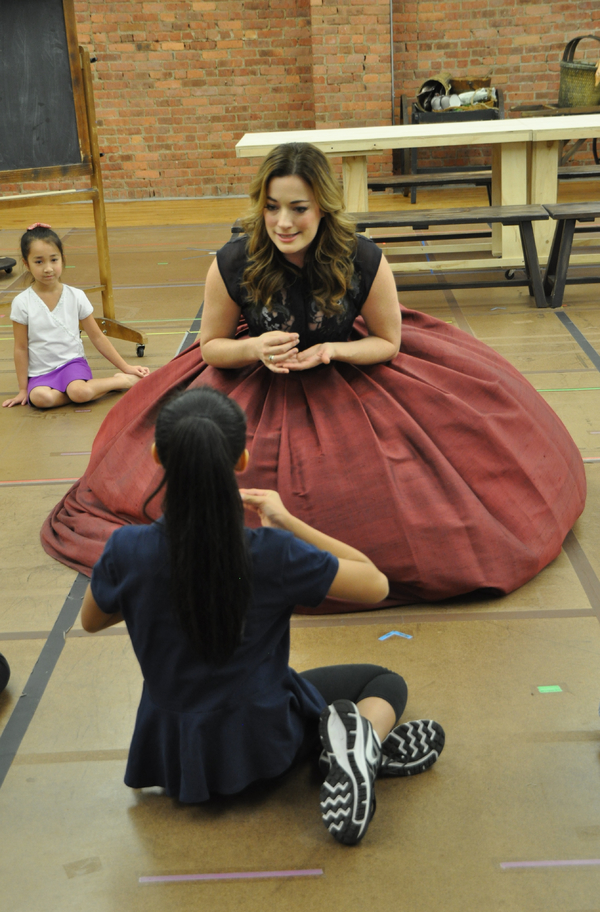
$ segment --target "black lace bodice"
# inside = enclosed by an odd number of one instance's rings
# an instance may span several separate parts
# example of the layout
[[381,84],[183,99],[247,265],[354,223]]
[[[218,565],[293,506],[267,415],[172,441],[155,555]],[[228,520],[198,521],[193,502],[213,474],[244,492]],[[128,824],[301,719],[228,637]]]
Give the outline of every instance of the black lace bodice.
[[242,276],[247,264],[246,247],[246,235],[231,240],[218,251],[217,258],[219,270],[230,296],[240,307],[253,337],[272,330],[298,333],[300,337],[299,348],[303,350],[315,344],[330,341],[347,341],[354,322],[367,298],[381,260],[381,252],[375,243],[359,234],[355,261],[355,271],[350,288],[343,300],[343,312],[327,318],[319,309],[301,271],[295,275],[290,272],[290,283],[276,299],[271,309],[250,305],[241,286]]

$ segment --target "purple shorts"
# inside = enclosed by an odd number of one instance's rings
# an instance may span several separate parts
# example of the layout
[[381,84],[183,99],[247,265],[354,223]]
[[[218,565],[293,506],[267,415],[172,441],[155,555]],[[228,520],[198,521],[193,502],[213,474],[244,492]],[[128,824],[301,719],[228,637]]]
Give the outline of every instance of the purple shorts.
[[77,358],[70,361],[58,368],[46,374],[29,378],[28,383],[28,396],[33,388],[40,386],[45,386],[50,387],[59,391],[65,393],[68,385],[75,380],[82,380],[86,381],[92,379],[92,373],[86,358]]

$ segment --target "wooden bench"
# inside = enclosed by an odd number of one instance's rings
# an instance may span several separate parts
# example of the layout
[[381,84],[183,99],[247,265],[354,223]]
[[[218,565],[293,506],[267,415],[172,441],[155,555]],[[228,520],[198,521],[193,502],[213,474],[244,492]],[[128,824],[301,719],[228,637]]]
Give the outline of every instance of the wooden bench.
[[557,308],[562,305],[566,284],[588,284],[600,282],[600,267],[595,275],[581,276],[568,278],[568,273],[576,222],[593,222],[595,218],[600,218],[600,202],[583,203],[549,204],[544,206],[551,218],[557,222],[549,256],[543,279],[543,290],[549,306]]
[[[406,196],[411,190],[411,203],[416,203],[416,188],[459,185],[486,186],[488,200],[491,206],[491,193],[492,171],[484,169],[480,170],[446,171],[439,169],[434,172],[420,172],[408,174],[397,174],[371,178],[368,181],[368,188],[375,191],[390,188],[403,188]],[[587,166],[562,166],[558,168],[558,180],[588,180],[595,179],[600,180],[600,165],[591,165]]]
[[435,172],[421,172],[409,174],[385,176],[381,178],[373,178],[368,180],[368,189],[381,190],[389,187],[402,188],[406,191],[411,190],[411,203],[416,203],[416,188],[421,187],[456,185],[464,185],[485,186],[487,190],[488,200],[491,206],[491,186],[492,174],[491,170],[467,171],[447,171],[443,172],[439,170]]
[[[533,204],[520,206],[499,206],[425,210],[404,210],[388,212],[351,213],[359,232],[385,228],[410,228],[414,230],[428,229],[432,226],[450,225],[455,226],[479,224],[486,225],[497,223],[507,226],[518,226],[522,248],[525,270],[525,280],[515,280],[515,271],[511,269],[505,271],[505,279],[515,285],[527,286],[538,307],[547,307],[548,303],[544,292],[533,231],[532,222],[546,220],[549,214],[545,207]],[[444,283],[451,288],[488,287],[504,286],[504,281],[491,281],[461,282],[452,277],[450,273],[444,272]],[[439,283],[426,283],[412,284],[399,281],[396,275],[397,287],[406,290],[439,289]],[[423,251],[435,254],[435,246]],[[384,238],[374,238],[382,243]]]

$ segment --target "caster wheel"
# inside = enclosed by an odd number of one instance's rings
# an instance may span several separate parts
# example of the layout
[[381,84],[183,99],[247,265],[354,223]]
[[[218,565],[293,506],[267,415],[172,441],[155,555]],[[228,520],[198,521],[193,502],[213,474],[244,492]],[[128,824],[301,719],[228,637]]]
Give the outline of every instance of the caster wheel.
[[508,280],[512,280],[515,276],[515,270],[511,269],[507,269],[505,273],[505,278]]
[[138,344],[136,348],[136,352],[138,357],[140,358],[144,357],[145,349],[145,345],[141,344]]
[[8,274],[12,273],[13,269],[13,267],[11,266],[6,268],[5,269],[5,273]]

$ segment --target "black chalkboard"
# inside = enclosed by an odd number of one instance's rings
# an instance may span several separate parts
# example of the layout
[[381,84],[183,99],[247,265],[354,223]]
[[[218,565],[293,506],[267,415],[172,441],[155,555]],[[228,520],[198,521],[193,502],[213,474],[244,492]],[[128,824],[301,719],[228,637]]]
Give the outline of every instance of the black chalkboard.
[[82,162],[71,68],[69,41],[62,0],[0,0],[0,172],[77,164]]

